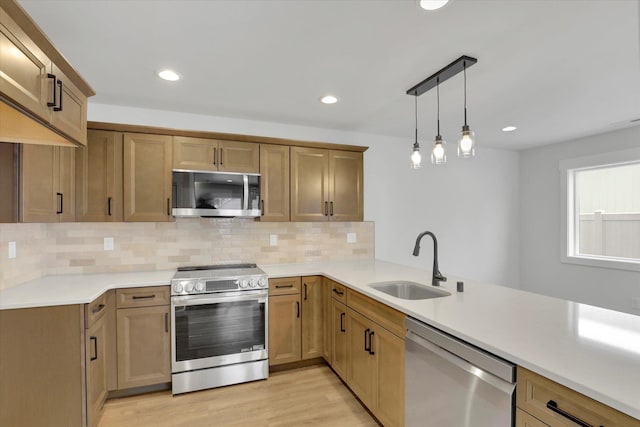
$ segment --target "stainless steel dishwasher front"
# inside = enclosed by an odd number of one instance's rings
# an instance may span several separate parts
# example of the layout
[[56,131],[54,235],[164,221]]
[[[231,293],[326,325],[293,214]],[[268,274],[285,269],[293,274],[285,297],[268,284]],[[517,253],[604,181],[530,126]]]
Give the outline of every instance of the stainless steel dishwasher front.
[[405,421],[406,427],[513,427],[515,423],[515,365],[412,318],[406,320],[407,331],[406,340],[406,374]]

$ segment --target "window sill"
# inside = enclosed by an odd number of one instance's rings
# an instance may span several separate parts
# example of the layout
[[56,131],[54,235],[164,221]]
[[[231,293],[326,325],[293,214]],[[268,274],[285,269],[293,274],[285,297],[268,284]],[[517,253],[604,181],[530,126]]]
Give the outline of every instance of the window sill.
[[593,257],[585,255],[575,256],[569,256],[567,255],[562,257],[561,261],[562,263],[582,265],[593,267],[632,271],[640,272],[640,261],[635,261],[631,259],[615,258]]

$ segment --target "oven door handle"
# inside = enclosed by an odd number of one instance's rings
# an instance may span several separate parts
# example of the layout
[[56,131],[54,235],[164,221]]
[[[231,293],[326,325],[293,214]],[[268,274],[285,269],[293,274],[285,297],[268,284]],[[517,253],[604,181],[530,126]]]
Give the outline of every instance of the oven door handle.
[[254,300],[258,300],[259,303],[267,303],[267,291],[258,291],[254,292],[250,291],[247,292],[242,292],[242,295],[224,296],[204,296],[200,297],[188,296],[182,296],[172,297],[171,302],[173,306],[186,306],[221,303],[228,302]]

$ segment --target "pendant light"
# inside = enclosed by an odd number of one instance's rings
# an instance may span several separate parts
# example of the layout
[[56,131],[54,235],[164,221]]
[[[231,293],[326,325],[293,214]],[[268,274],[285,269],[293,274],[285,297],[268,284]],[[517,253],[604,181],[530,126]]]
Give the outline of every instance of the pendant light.
[[471,131],[467,123],[467,119],[466,82],[466,61],[463,61],[464,87],[464,123],[458,143],[458,147],[457,151],[458,157],[468,158],[475,156],[475,135],[473,131]]
[[437,134],[435,138],[434,145],[431,155],[431,162],[437,165],[446,163],[446,156],[444,146],[447,143],[442,138],[440,134],[439,111],[439,78],[436,79],[437,99]]
[[414,169],[419,169],[421,166],[421,155],[419,149],[420,149],[418,141],[418,127],[417,129],[418,124],[417,103],[417,93],[415,96],[415,141],[413,145],[413,151],[411,157],[411,167]]

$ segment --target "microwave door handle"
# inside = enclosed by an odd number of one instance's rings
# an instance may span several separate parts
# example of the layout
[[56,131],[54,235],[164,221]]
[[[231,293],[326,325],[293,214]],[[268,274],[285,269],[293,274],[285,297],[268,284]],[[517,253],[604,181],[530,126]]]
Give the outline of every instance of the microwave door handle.
[[249,190],[248,177],[247,175],[243,175],[243,209],[248,211],[249,207],[248,205],[249,201]]

